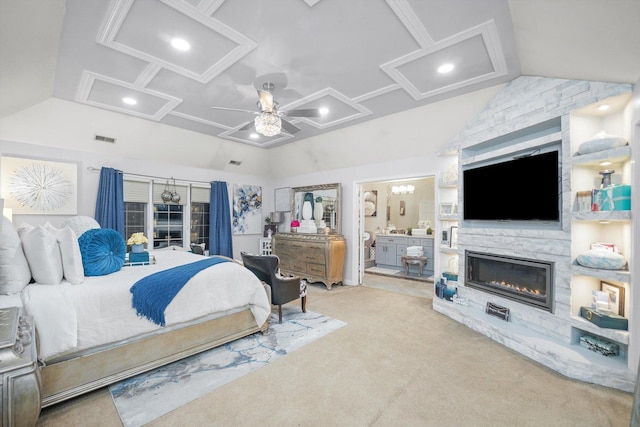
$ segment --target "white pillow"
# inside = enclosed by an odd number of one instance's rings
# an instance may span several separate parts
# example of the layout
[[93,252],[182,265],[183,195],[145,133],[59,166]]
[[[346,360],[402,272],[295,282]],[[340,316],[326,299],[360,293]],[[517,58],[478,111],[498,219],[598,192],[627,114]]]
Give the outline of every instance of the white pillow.
[[43,226],[54,235],[58,243],[61,256],[64,278],[72,284],[81,284],[84,280],[84,271],[79,243],[74,231],[68,226],[60,229],[56,228],[48,222]]
[[2,225],[0,233],[0,293],[5,295],[15,293],[19,293],[31,281],[31,273],[17,231],[7,217],[2,217]]
[[63,271],[61,255],[58,243],[55,236],[41,225],[22,233],[21,238],[24,251],[33,277],[38,284],[56,285],[61,283],[63,276]]
[[85,231],[90,229],[101,228],[99,223],[93,218],[88,216],[76,216],[66,220],[63,224],[63,227],[67,226],[71,228],[75,234],[78,239]]

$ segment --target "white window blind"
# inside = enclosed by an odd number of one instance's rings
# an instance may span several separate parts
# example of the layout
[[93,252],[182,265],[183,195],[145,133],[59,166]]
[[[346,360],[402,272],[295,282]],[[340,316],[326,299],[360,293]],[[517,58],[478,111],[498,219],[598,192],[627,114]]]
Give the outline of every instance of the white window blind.
[[149,182],[136,181],[130,180],[124,180],[123,184],[124,202],[131,202],[148,203],[149,191]]
[[[166,186],[170,192],[174,192],[174,187],[173,183],[166,184],[166,182],[163,183],[154,181],[153,186],[153,204],[162,204],[166,203],[162,200],[161,195],[165,189]],[[175,192],[180,195],[180,202],[178,203],[183,205],[187,203],[187,197],[188,187],[183,185],[175,185]]]
[[210,188],[192,186],[191,191],[191,202],[210,203]]

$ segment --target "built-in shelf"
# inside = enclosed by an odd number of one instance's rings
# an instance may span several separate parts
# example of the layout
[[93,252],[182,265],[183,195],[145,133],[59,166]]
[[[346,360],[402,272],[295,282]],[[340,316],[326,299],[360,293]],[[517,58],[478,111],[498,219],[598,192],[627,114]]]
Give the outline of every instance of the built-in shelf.
[[629,270],[611,270],[599,269],[581,266],[575,260],[571,267],[573,275],[580,275],[602,279],[629,283],[631,276]]
[[440,252],[452,254],[458,254],[458,248],[452,248],[448,246],[440,245],[439,248]]
[[574,155],[570,161],[572,165],[597,166],[604,160],[610,161],[615,163],[618,162],[622,162],[628,160],[631,156],[631,145],[625,146],[607,150],[600,151],[592,153],[580,155]]
[[622,210],[613,210],[611,211],[593,211],[573,212],[572,215],[573,220],[580,221],[627,221],[631,220],[632,216],[632,212],[629,210],[624,211]]
[[441,221],[458,221],[459,219],[458,215],[456,214],[440,214],[437,218]]
[[605,328],[602,328],[594,324],[579,316],[575,316],[571,315],[571,325],[576,328],[617,342],[625,345],[629,345],[629,332],[625,330],[621,330]]
[[439,188],[457,188],[458,184],[457,180],[452,182],[439,182],[438,185]]

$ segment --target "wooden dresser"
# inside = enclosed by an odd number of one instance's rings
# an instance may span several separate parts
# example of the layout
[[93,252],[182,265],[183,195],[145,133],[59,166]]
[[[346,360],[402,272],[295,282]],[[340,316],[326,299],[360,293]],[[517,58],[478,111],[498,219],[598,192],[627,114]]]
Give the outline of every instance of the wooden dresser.
[[277,233],[273,236],[272,247],[272,252],[280,258],[280,268],[283,273],[299,276],[310,282],[323,282],[328,290],[335,284],[343,284],[344,264],[346,249],[346,240],[341,234],[328,234]]

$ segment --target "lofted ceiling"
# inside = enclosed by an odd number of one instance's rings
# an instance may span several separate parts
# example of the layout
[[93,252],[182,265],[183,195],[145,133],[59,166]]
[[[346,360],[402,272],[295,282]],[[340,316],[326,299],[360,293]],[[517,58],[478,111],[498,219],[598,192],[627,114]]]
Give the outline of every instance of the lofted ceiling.
[[[265,148],[279,146],[513,80],[520,75],[635,83],[640,77],[640,31],[636,21],[640,13],[639,0],[272,0],[21,0],[0,0],[1,25],[0,42],[0,113],[6,115],[49,96],[190,130],[243,144]],[[258,111],[258,91],[266,83],[274,84],[273,95],[281,111],[327,108],[328,113],[319,117],[282,117],[300,130],[269,137],[258,135],[251,125]],[[186,39],[192,48],[181,52],[170,45],[173,38]],[[436,70],[444,63],[453,64],[453,71],[443,74]],[[135,98],[136,105],[124,104],[123,98]],[[18,33],[30,38],[14,44]]]

